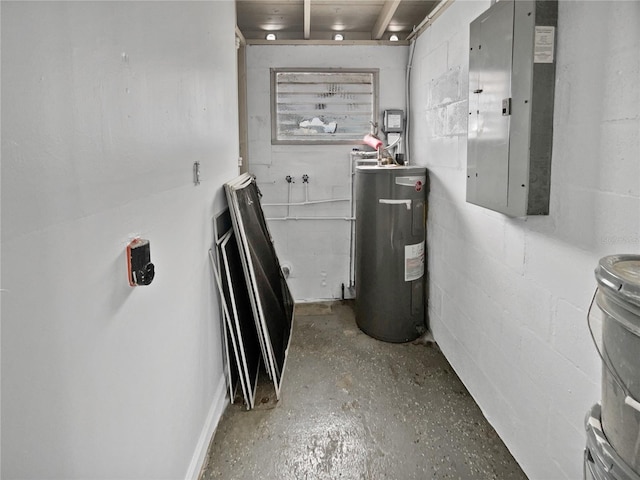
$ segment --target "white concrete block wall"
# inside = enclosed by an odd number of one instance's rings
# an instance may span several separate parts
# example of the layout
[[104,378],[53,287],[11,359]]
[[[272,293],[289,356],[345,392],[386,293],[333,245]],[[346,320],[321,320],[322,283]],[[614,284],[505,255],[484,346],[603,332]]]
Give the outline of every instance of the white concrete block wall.
[[[350,196],[350,145],[271,145],[270,90],[270,67],[379,68],[379,110],[405,108],[405,73],[408,51],[407,46],[261,46],[249,45],[247,49],[247,60],[249,135],[249,171],[257,176],[257,182],[263,194],[263,203],[279,203],[287,201],[288,185],[284,178],[290,174],[293,178],[291,202],[302,202],[305,197],[302,174],[310,175],[309,200],[345,198]],[[281,263],[286,263],[292,266],[289,284],[295,299],[299,301],[340,298],[342,294],[341,286],[345,283],[345,296],[349,299],[349,252],[350,222],[343,220],[302,220],[298,221],[270,221],[269,225]],[[349,202],[337,202],[317,205],[290,208],[290,216],[328,216],[351,217]],[[286,216],[287,207],[264,207],[265,215],[272,218]]]
[[430,168],[430,186],[428,223],[429,311],[431,327],[440,347],[531,480],[582,479],[582,453],[585,443],[583,420],[588,408],[600,399],[600,363],[586,326],[587,311],[596,285],[593,272],[600,257],[622,252],[640,253],[640,29],[640,2],[559,2],[551,209],[550,216],[510,218],[465,202],[469,23],[490,6],[491,1],[455,1],[417,41],[412,81],[413,162]]
[[[2,335],[1,476],[5,479],[169,479],[196,478],[214,428],[226,402],[219,309],[207,253],[212,243],[212,216],[223,207],[222,183],[236,175],[238,151],[234,2],[2,2]],[[132,288],[128,285],[125,248],[136,234],[149,239],[157,274],[151,286]],[[192,179],[192,162],[201,162],[202,184],[195,188]]]

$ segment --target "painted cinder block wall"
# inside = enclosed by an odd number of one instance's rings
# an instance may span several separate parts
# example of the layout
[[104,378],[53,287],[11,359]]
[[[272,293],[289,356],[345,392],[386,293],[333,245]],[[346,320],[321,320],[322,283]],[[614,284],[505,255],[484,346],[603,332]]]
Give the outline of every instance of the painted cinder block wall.
[[413,160],[430,170],[428,229],[429,307],[430,324],[438,345],[531,480],[582,479],[582,455],[585,444],[583,420],[588,408],[600,399],[600,363],[586,327],[587,312],[596,285],[593,271],[602,256],[617,253],[640,253],[640,34],[640,2],[560,2],[557,35],[557,66],[550,216],[510,218],[465,202],[469,23],[490,6],[490,1],[456,1],[417,41],[412,81]]
[[[271,145],[270,89],[270,68],[298,67],[327,68],[379,68],[379,110],[405,108],[405,73],[408,51],[407,46],[359,46],[353,45],[331,46],[296,46],[248,45],[247,50],[247,89],[249,152],[249,172],[256,175],[259,187],[263,194],[263,204],[287,202],[288,185],[284,177],[291,175],[296,180],[292,187],[291,202],[302,202],[305,198],[302,174],[309,175],[309,200],[347,198],[350,194],[350,162],[349,153],[355,145]],[[345,298],[353,296],[349,289],[349,248],[350,222],[343,220],[292,220],[288,221],[270,221],[269,226],[281,263],[292,267],[288,281],[296,302],[342,298],[341,284],[345,283]],[[351,214],[348,201],[324,204],[290,207],[289,216],[337,216],[349,218]],[[264,207],[265,215],[271,218],[287,216],[287,207]]]
[[[212,241],[211,217],[223,207],[222,183],[236,176],[238,151],[234,2],[2,2],[2,340],[2,479],[169,479],[196,478],[212,432],[226,402],[218,307],[207,253]],[[131,288],[127,281],[125,247],[136,234],[149,239],[157,276],[150,286]],[[200,161],[203,181],[197,188],[192,182],[192,164]]]

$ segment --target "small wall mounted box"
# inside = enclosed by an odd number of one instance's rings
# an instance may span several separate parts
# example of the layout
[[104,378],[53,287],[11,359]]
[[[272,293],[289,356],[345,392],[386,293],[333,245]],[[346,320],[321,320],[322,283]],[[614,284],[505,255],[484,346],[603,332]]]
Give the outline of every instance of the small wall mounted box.
[[383,129],[384,133],[403,133],[404,113],[402,110],[385,110],[383,117]]
[[555,48],[558,2],[554,0],[499,0],[470,24],[469,71],[469,98],[467,180],[466,201],[510,216],[545,215],[549,213],[555,74]]
[[145,239],[136,238],[128,244],[126,253],[127,259],[129,284],[133,287],[143,285],[148,285],[152,282],[155,275],[155,268],[150,259],[150,241]]

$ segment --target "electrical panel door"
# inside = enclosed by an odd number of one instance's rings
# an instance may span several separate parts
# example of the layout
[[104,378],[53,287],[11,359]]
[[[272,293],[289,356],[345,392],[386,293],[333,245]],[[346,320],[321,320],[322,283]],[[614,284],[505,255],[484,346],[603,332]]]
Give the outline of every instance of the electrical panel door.
[[548,214],[549,201],[555,72],[555,30],[557,23],[557,1],[511,0],[500,0],[470,24],[469,69],[469,95],[467,186],[467,201],[512,216]]
[[468,191],[478,203],[496,210],[505,209],[507,205],[509,162],[509,137],[510,115],[504,115],[495,107],[501,103],[503,99],[511,97],[511,80],[514,2],[503,1],[498,3],[478,21],[472,23],[470,28],[469,87],[468,174]]

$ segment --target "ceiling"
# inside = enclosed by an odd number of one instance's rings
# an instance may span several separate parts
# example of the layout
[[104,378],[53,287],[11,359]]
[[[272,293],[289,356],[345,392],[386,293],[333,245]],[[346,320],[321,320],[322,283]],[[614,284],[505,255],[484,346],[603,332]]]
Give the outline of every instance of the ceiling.
[[434,9],[440,2],[435,0],[257,0],[236,0],[237,20],[237,27],[246,40],[264,41],[267,33],[276,33],[278,41],[331,41],[334,33],[339,32],[343,34],[345,41],[388,41],[391,34],[396,33],[402,42]]

